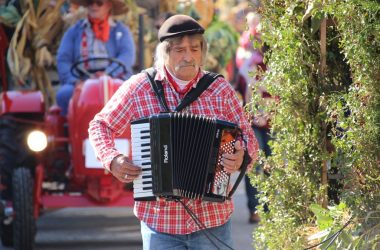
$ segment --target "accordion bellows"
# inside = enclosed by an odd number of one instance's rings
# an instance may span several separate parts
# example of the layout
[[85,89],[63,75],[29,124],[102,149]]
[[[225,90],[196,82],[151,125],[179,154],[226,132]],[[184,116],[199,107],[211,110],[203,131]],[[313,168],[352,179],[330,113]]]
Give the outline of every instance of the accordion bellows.
[[142,175],[134,181],[134,200],[155,200],[159,197],[170,199],[178,199],[183,198],[222,202],[228,197],[230,174],[224,171],[221,163],[221,155],[226,152],[233,153],[236,137],[241,135],[236,124],[204,116],[185,113],[162,113],[146,118],[131,122],[132,146],[132,159],[135,164],[142,167]]

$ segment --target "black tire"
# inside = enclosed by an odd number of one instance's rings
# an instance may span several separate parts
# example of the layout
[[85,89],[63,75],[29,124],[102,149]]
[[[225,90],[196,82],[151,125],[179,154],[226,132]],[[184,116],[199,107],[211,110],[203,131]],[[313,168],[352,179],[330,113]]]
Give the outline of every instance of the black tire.
[[3,246],[8,247],[13,247],[13,223],[6,225],[3,223],[1,223],[0,232],[1,230],[1,241]]
[[0,121],[0,167],[1,185],[6,188],[1,190],[1,200],[12,201],[12,175],[13,169],[17,166],[18,162],[19,156],[18,152],[20,147],[20,140],[17,135],[20,134],[18,128],[17,124],[13,121],[3,117]]
[[19,250],[30,250],[34,249],[35,238],[36,230],[36,226],[33,211],[33,179],[31,174],[30,169],[21,167],[14,170],[13,175],[12,181],[13,195],[13,207],[14,211],[13,226],[13,237],[14,249]]
[[[6,189],[2,189],[0,195],[0,199],[7,201],[12,201],[12,174],[14,166],[16,166],[17,152],[17,146],[15,142],[16,136],[17,127],[15,123],[10,120],[4,118],[0,120],[0,169],[1,185]],[[4,222],[5,217],[2,212],[2,217],[0,221],[0,234],[2,245],[8,247],[13,247],[13,221],[6,224]]]

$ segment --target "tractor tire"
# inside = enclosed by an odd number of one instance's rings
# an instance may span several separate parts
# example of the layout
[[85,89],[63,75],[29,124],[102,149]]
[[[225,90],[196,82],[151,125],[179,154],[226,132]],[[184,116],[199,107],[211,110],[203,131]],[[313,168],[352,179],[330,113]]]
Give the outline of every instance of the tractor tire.
[[6,247],[13,247],[13,225],[12,223],[8,224],[4,224],[2,220],[1,226],[0,224],[1,239],[2,245]]
[[7,201],[12,201],[12,177],[13,169],[18,165],[17,159],[19,159],[19,155],[18,150],[20,146],[19,143],[20,140],[17,136],[19,133],[18,127],[16,123],[10,119],[2,118],[0,121],[0,175],[1,179],[0,179],[2,187],[0,198]]
[[[17,153],[17,145],[15,145],[16,126],[11,120],[5,119],[1,119],[0,122],[0,180],[1,186],[6,188],[1,190],[0,197],[3,201],[12,201],[12,175],[13,169],[16,165]],[[2,214],[0,222],[0,235],[1,241],[3,246],[8,247],[13,247],[13,222],[4,223],[5,218],[4,214],[4,209],[2,206]]]
[[14,249],[19,250],[33,250],[35,244],[36,227],[34,215],[33,210],[33,180],[30,169],[21,167],[14,170],[13,175],[12,181],[13,197],[13,208],[14,212],[13,225],[13,237]]

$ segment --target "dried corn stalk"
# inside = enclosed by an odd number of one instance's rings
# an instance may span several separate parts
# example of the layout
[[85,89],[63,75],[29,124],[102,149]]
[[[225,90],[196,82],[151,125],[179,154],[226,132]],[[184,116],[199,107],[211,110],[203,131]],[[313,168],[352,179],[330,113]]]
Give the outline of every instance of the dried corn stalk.
[[52,51],[56,50],[55,43],[62,33],[63,23],[60,13],[60,8],[65,0],[40,1],[26,0],[21,3],[23,7],[23,15],[21,19],[17,24],[15,32],[10,42],[7,59],[10,70],[15,79],[17,84],[23,87],[29,85],[33,88],[41,90],[44,96],[46,105],[51,105],[55,100],[55,94],[52,88],[50,80],[47,71],[47,67],[51,66],[56,63]]

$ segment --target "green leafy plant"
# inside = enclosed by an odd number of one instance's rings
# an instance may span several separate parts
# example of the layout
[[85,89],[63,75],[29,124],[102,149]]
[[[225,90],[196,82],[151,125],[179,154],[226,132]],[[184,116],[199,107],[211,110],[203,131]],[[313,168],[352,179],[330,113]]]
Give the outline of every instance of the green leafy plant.
[[[366,249],[377,249],[380,245],[380,237],[379,233],[380,223],[368,230],[364,230],[362,229],[354,231],[352,227],[348,227],[351,221],[348,217],[348,210],[345,203],[341,203],[338,205],[330,206],[326,209],[317,204],[312,204],[310,208],[316,216],[316,222],[320,231],[310,236],[309,235],[309,240],[320,239],[321,243],[314,245],[319,247],[322,249],[343,249],[347,250]],[[366,217],[366,221],[376,219],[378,224],[379,216],[374,216],[375,214],[379,215],[380,211],[371,211]],[[343,221],[346,221],[343,226]]]
[[[368,214],[376,210],[380,202],[380,59],[380,4],[375,0],[312,0],[306,1],[262,0],[262,9],[263,41],[269,45],[270,49],[266,54],[266,61],[269,68],[262,83],[272,95],[280,96],[280,100],[265,108],[273,113],[271,132],[275,140],[271,143],[272,151],[271,157],[261,159],[270,171],[270,176],[252,177],[252,181],[261,192],[261,200],[269,205],[270,212],[266,213],[261,212],[262,221],[254,234],[254,246],[258,249],[303,249],[310,246],[309,236],[319,230],[318,223],[324,223],[326,228],[334,228],[345,223],[340,217],[331,217],[332,210],[325,214],[326,218],[315,216],[315,204],[327,204],[332,207],[336,204],[345,204],[347,213],[352,215],[351,232],[358,232],[357,239],[369,232],[378,232],[379,219],[370,225],[364,220]],[[323,67],[321,44],[321,26],[326,19],[326,66]],[[255,113],[255,95],[252,103],[248,104]],[[327,169],[328,180],[324,179],[326,175],[322,169]],[[340,236],[348,236],[346,232]]]

